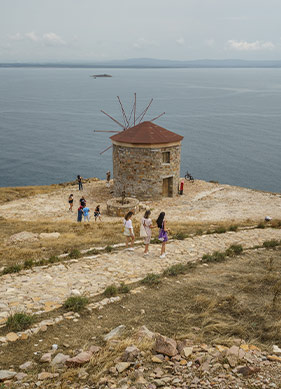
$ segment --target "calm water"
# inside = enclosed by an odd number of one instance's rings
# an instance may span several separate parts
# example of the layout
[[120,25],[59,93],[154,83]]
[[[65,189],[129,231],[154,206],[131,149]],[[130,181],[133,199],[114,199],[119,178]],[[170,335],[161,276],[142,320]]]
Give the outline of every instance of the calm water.
[[[197,178],[276,192],[281,191],[281,130],[281,69],[156,69],[152,70],[104,69],[17,69],[0,69],[0,168],[1,186],[15,186],[48,184],[73,180],[78,173],[85,177],[105,178],[105,172],[112,167],[111,150],[100,156],[99,152],[110,145],[109,134],[93,133],[93,129],[102,130],[120,129],[113,122],[101,113],[101,108],[122,121],[122,116],[116,96],[120,96],[128,113],[132,107],[133,93],[137,92],[138,112],[141,112],[152,96],[154,101],[146,117],[149,120],[165,110],[166,114],[155,123],[184,136],[182,151],[182,175],[187,169]],[[114,77],[95,79],[88,77],[94,73],[110,73]]]

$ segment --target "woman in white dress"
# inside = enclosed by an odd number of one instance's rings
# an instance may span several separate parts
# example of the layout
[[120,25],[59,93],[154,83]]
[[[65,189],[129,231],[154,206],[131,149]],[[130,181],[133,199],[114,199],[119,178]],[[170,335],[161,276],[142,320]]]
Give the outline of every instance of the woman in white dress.
[[145,246],[144,255],[145,256],[147,256],[152,233],[151,229],[156,227],[152,226],[152,222],[150,218],[149,219],[151,212],[150,210],[146,210],[146,211],[142,220],[142,223],[146,232],[146,236],[147,235],[144,239]]
[[[129,250],[133,251],[134,249],[133,247],[135,238],[133,228],[131,217],[133,216],[133,212],[131,211],[129,211],[126,215],[123,222],[124,224],[124,234],[126,237],[126,248]],[[129,244],[130,241],[131,242],[131,246],[132,247],[128,248]]]

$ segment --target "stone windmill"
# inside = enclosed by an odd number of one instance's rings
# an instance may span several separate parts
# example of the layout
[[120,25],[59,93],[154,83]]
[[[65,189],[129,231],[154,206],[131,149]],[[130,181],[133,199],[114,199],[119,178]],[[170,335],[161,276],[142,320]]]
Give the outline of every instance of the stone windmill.
[[[177,134],[155,124],[152,122],[164,114],[164,113],[149,121],[141,122],[152,102],[152,98],[146,109],[138,117],[138,122],[136,125],[136,95],[135,102],[130,117],[126,116],[119,98],[120,103],[124,120],[124,126],[109,115],[102,111],[113,120],[123,127],[123,131],[107,131],[117,133],[110,137],[112,145],[102,152],[113,147],[113,162],[114,196],[120,197],[125,188],[126,196],[135,197],[141,200],[156,199],[160,199],[163,197],[174,197],[178,192],[178,186],[180,175],[180,165],[181,143],[183,137]],[[131,117],[133,117],[133,125],[131,125]]]

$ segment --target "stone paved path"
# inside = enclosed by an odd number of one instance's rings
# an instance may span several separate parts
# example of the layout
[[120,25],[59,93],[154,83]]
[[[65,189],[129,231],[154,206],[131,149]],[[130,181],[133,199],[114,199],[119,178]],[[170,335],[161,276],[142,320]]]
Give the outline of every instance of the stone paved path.
[[181,241],[174,241],[167,245],[167,255],[165,259],[159,259],[160,246],[154,245],[150,246],[151,254],[147,257],[143,257],[143,247],[136,247],[134,253],[124,250],[108,254],[104,253],[93,257],[87,257],[48,267],[34,267],[33,269],[16,274],[7,275],[0,277],[0,322],[4,320],[7,315],[15,311],[39,312],[50,311],[58,307],[69,297],[74,290],[92,296],[103,291],[105,287],[113,283],[128,282],[133,282],[141,279],[149,272],[159,273],[169,266],[173,264],[200,259],[204,253],[211,253],[216,250],[223,251],[232,244],[242,244],[245,249],[272,239],[281,239],[281,229],[258,229],[199,236]]

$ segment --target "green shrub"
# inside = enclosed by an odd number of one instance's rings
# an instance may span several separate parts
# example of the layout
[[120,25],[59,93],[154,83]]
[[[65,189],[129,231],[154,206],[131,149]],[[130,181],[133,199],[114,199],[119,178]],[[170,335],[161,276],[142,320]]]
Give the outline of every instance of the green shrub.
[[47,261],[44,259],[42,259],[38,261],[38,265],[41,266],[46,265]]
[[2,272],[3,275],[8,274],[17,273],[21,271],[22,270],[22,266],[18,264],[14,264],[16,265],[12,265],[4,268]]
[[213,234],[213,231],[208,229],[206,232],[206,234]]
[[56,256],[51,256],[48,260],[49,263],[55,263],[60,261],[60,259]]
[[71,296],[64,302],[63,307],[65,309],[71,310],[76,312],[80,311],[85,308],[85,307],[89,302],[88,298],[83,296]]
[[280,242],[274,239],[269,241],[264,241],[263,243],[263,247],[268,248],[272,248],[276,247],[280,245]]
[[195,235],[202,235],[203,234],[203,230],[202,229],[198,229],[195,233]]
[[156,285],[160,283],[161,281],[161,276],[153,273],[149,273],[145,278],[141,280],[141,283],[147,285]]
[[150,242],[150,244],[161,244],[162,242],[157,238],[152,238]]
[[262,222],[260,222],[257,226],[257,228],[262,229],[266,228],[265,227],[265,224]]
[[241,254],[243,252],[243,248],[242,245],[234,245],[236,244],[232,245],[226,250],[225,254],[228,256],[233,256]]
[[15,332],[24,330],[30,327],[31,325],[34,321],[34,317],[30,315],[23,313],[16,313],[9,316],[6,323],[6,327],[10,330],[8,331],[15,331]]
[[113,251],[113,247],[109,245],[105,247],[105,252],[109,253]]
[[214,232],[219,234],[224,233],[226,232],[226,228],[221,226],[217,227],[214,231]]
[[95,255],[99,254],[99,251],[97,249],[93,249],[89,251],[88,250],[87,255]]
[[203,263],[214,262],[223,262],[225,260],[226,256],[226,254],[218,251],[216,251],[212,254],[207,254],[203,255],[202,260]]
[[187,269],[187,266],[183,264],[175,264],[164,270],[163,275],[166,276],[175,276],[179,274],[183,274],[186,273]]
[[68,257],[72,259],[76,259],[81,257],[81,253],[78,249],[74,249],[72,250],[71,250],[68,256]]
[[26,261],[25,259],[24,266],[23,264],[24,269],[31,269],[34,265],[34,261],[31,259],[27,259]]
[[126,285],[123,281],[118,288],[118,292],[121,293],[125,294],[130,292],[130,290],[128,286],[129,285]]
[[181,231],[179,231],[172,235],[172,239],[179,240],[183,240],[187,238],[188,236],[187,234]]
[[117,295],[118,294],[118,290],[117,286],[116,286],[113,284],[107,287],[103,293],[106,297],[113,297]]
[[229,225],[228,231],[231,231],[236,232],[238,230],[238,226],[236,225],[231,225],[230,227]]

